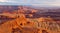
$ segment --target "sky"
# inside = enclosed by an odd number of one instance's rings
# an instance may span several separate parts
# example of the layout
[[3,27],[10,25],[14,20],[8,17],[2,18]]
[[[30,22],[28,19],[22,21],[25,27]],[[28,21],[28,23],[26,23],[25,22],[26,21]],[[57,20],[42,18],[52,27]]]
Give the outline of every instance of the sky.
[[39,6],[60,6],[60,0],[0,0],[0,5],[28,5]]

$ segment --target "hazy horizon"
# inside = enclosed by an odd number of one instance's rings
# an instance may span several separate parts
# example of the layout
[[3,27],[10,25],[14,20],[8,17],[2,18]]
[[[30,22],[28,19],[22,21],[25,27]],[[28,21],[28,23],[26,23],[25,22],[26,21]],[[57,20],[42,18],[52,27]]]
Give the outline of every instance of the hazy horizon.
[[0,0],[0,5],[27,5],[38,6],[51,7],[60,7],[60,0]]

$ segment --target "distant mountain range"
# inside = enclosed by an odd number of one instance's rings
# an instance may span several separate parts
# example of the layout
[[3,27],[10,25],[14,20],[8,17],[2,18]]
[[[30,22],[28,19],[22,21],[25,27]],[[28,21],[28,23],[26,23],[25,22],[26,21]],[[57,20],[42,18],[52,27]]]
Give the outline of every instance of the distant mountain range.
[[24,7],[28,9],[28,8],[32,9],[36,9],[40,11],[47,12],[56,12],[54,11],[59,12],[60,12],[60,7],[37,7],[29,5],[5,5],[0,5],[0,12],[3,12],[3,10],[7,10],[11,11],[14,10],[18,10],[20,6],[21,7],[22,6],[24,9]]
[[14,10],[18,10],[18,6],[11,6],[3,5],[5,6],[0,5],[0,12],[8,11],[9,12],[13,12]]

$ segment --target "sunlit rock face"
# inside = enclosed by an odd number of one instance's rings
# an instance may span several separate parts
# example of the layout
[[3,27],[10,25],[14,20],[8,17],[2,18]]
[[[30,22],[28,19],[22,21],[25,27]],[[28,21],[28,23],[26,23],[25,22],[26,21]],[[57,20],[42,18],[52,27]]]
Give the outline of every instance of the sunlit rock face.
[[[42,32],[51,33],[53,32],[54,33],[60,33],[57,31],[60,31],[59,28],[60,30],[60,25],[58,25],[58,23],[51,18],[49,16],[48,18],[44,17],[39,18],[35,19],[33,19],[25,18],[23,14],[22,13],[19,17],[13,20],[9,21],[6,22],[1,25],[0,24],[0,29],[1,33],[5,33],[5,32],[8,33],[13,33],[11,32],[16,33],[44,33]],[[7,31],[8,32],[6,32],[6,31]]]
[[[37,9],[29,7],[25,6],[27,7],[23,6],[0,6],[0,10],[3,12],[0,12],[0,33],[60,33],[60,17],[59,19],[60,15],[59,16],[60,13],[58,12],[44,12],[47,11],[53,11],[49,9],[50,10],[46,9],[40,9],[42,8],[38,9]],[[56,10],[55,9],[55,11],[56,11]],[[53,19],[53,17],[54,17],[54,18]],[[56,18],[55,19],[55,17],[56,17]],[[58,20],[55,20],[56,19]]]
[[37,33],[38,31],[39,30],[35,27],[33,27],[34,25],[35,24],[29,21],[22,15],[20,17],[15,19],[15,20],[8,21],[2,24],[1,23],[0,30],[1,32],[0,33],[22,33],[20,32],[25,33]]
[[[53,33],[51,32],[56,33],[60,33],[58,31],[60,31],[59,28],[60,30],[60,27],[57,22],[53,20],[53,19],[49,17],[50,18],[41,17],[41,19],[40,17],[38,21],[40,21],[39,25],[39,29],[40,28],[43,30],[45,30],[49,32],[49,33]],[[60,23],[59,22],[59,24],[60,24]]]

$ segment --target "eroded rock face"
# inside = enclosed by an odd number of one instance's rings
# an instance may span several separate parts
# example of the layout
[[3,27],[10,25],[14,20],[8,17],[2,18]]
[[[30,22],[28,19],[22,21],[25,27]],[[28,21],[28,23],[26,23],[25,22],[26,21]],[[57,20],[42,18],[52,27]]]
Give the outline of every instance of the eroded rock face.
[[15,20],[8,21],[4,23],[1,25],[0,26],[0,33],[37,33],[38,31],[38,29],[32,26],[35,26],[33,24],[35,23],[28,21],[27,20],[27,19],[22,16],[22,17],[14,19]]
[[17,18],[13,20],[8,21],[4,23],[1,25],[0,26],[0,33],[60,33],[60,29],[59,31],[60,27],[59,24],[56,24],[58,23],[51,18],[45,18],[45,17],[34,19],[24,18],[26,17],[22,14],[19,14],[21,15]]
[[45,30],[42,30],[42,33],[49,33]]
[[[0,14],[2,14],[0,15],[0,19],[2,18],[3,19],[6,20],[6,21],[3,21],[3,23],[0,24],[0,33],[60,33],[60,20],[59,23],[58,23],[52,19],[53,18],[59,20],[60,18],[59,17],[60,12],[51,12],[53,9],[50,9],[50,12],[49,9],[46,10],[45,9],[41,9],[41,8],[39,10],[38,9],[30,8],[30,7],[25,7],[25,6],[0,6],[0,10],[1,11]],[[7,18],[13,18],[13,19],[9,19],[9,21],[7,21],[8,20]],[[47,18],[48,16],[51,16],[52,18]],[[60,11],[56,9],[56,10],[53,11]],[[47,12],[48,10],[49,12]],[[1,15],[3,15],[2,17]],[[57,19],[56,17],[58,17]],[[47,17],[45,18],[45,17]],[[2,21],[2,20],[0,22]],[[18,14],[18,15],[17,15]],[[40,18],[41,17],[41,18]],[[7,19],[7,20],[6,20]]]

